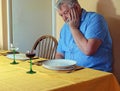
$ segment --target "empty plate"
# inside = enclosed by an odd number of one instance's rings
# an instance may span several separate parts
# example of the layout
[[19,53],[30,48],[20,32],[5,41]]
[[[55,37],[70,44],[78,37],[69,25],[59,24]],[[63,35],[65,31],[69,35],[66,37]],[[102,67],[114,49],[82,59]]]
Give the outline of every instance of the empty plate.
[[[15,59],[20,60],[28,60],[29,58],[25,56],[27,55],[24,54],[15,54],[15,55]],[[13,59],[14,58],[13,54],[8,54],[7,57],[11,59]]]
[[55,70],[68,70],[73,69],[75,64],[76,64],[76,61],[72,60],[62,59],[53,59],[55,60],[50,60],[43,62],[43,65],[42,66],[48,69]]

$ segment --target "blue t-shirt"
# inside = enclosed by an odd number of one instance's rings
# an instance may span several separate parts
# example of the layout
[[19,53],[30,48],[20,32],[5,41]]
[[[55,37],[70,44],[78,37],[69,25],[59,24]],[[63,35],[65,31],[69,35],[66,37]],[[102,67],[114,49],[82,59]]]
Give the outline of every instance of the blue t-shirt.
[[110,72],[112,69],[112,40],[109,31],[108,26],[105,20],[101,15],[94,12],[87,12],[83,9],[82,13],[82,17],[81,18],[79,30],[87,40],[88,39],[94,38],[102,40],[102,43],[98,49],[96,53],[90,56],[85,55],[76,44],[71,33],[69,25],[65,23],[62,28],[60,34],[60,38],[58,43],[57,52],[61,53],[63,54],[65,59],[69,59],[74,60],[76,61],[78,66],[88,67],[89,68],[93,68],[99,70],[106,71]]

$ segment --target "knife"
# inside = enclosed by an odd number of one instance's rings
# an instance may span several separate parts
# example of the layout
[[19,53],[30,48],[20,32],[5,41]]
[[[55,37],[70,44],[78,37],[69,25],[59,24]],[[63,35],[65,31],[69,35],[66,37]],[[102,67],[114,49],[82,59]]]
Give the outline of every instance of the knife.
[[76,66],[71,70],[67,71],[67,73],[71,73],[75,71],[77,71],[85,68],[80,66]]

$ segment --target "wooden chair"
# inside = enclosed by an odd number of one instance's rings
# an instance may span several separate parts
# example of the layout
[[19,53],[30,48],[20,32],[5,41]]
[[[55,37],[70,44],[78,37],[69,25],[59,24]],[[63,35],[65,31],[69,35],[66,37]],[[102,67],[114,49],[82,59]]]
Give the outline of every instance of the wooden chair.
[[58,43],[56,39],[57,38],[52,37],[54,36],[48,35],[44,35],[42,36],[36,40],[36,41],[33,46],[32,51],[36,50],[36,56],[39,57],[45,58],[48,59],[54,59],[55,58],[56,50]]

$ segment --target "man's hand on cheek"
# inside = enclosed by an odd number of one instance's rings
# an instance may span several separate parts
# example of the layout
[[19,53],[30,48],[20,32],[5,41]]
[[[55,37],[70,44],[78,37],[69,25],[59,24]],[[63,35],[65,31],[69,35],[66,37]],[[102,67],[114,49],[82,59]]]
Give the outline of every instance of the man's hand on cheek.
[[79,13],[78,14],[77,9],[73,8],[71,8],[68,18],[69,22],[67,23],[69,24],[71,28],[78,28],[79,26],[79,18],[80,20]]

